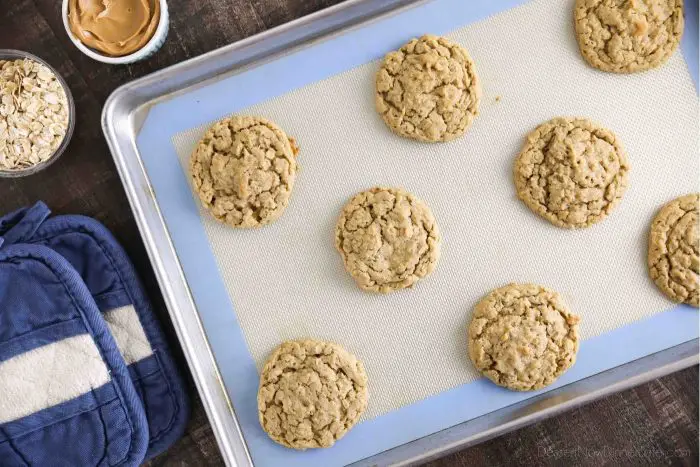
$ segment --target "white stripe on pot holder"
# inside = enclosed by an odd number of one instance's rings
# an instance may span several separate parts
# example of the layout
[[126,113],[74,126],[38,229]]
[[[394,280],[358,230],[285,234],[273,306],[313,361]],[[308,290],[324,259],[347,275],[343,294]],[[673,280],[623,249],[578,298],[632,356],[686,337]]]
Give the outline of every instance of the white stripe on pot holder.
[[104,312],[103,316],[116,343],[118,348],[124,359],[127,365],[137,362],[153,355],[153,350],[146,336],[136,311],[133,305],[129,305]]
[[9,422],[78,397],[106,384],[111,380],[110,374],[90,334],[83,334],[68,338],[24,352],[0,363],[0,424]]

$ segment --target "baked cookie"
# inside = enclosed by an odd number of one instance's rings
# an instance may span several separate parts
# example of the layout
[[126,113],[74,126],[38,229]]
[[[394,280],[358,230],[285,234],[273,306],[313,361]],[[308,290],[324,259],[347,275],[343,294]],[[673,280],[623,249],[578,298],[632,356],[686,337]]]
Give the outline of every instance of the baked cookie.
[[683,0],[577,0],[575,6],[574,19],[577,38],[582,55],[590,65],[603,71],[619,73],[632,73],[657,67],[666,62],[679,45],[684,27]]
[[368,400],[367,376],[361,362],[337,344],[312,340],[287,341],[277,347],[265,363],[260,378],[258,397],[258,413],[261,426],[274,441],[287,447],[299,449],[330,447],[348,431],[357,422],[367,406]]
[[496,384],[514,390],[522,391],[537,390],[549,385],[574,364],[579,346],[578,323],[579,317],[569,312],[558,293],[541,286],[530,284],[510,284],[492,291],[476,305],[468,333],[468,348],[470,357],[477,369]]
[[619,202],[627,187],[629,165],[624,151],[619,141],[612,132],[585,119],[575,118],[556,118],[541,125],[529,134],[522,150],[514,163],[514,180],[518,197],[533,211],[559,227],[570,228],[587,227],[605,218]]
[[429,208],[423,202],[404,190],[396,188],[375,187],[354,196],[344,208],[336,227],[335,240],[336,246],[342,257],[346,268],[360,288],[368,291],[385,293],[409,287],[433,271],[439,258],[441,240],[436,222]]
[[193,188],[205,208],[218,220],[232,227],[249,228],[267,224],[279,218],[287,206],[294,183],[297,166],[295,158],[298,151],[293,140],[272,122],[259,117],[236,116],[216,122],[206,133],[195,149],[190,160],[190,170]]
[[388,126],[399,135],[426,142],[450,141],[464,134],[477,114],[481,92],[474,65],[466,50],[460,46],[442,37],[427,35],[417,39],[413,39],[398,50],[386,55],[376,76],[376,108]]
[[658,287],[673,301],[685,303],[697,307],[699,306],[700,272],[700,266],[699,243],[700,239],[698,222],[700,218],[699,212],[700,194],[696,193],[683,196],[668,203],[658,212],[651,225],[648,249],[648,266],[650,275]]

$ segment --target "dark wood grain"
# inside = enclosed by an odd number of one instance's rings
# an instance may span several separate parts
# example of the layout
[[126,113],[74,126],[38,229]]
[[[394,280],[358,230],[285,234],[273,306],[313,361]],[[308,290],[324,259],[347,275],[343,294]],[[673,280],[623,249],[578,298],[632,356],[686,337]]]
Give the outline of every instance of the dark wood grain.
[[[143,246],[110,155],[100,129],[100,113],[104,101],[117,86],[140,76],[243,38],[339,2],[335,0],[170,0],[170,31],[167,41],[158,53],[148,60],[127,66],[108,66],[87,58],[71,44],[63,28],[58,0],[3,0],[0,4],[0,47],[21,49],[38,55],[57,68],[69,84],[76,102],[77,126],[68,150],[56,164],[44,172],[25,179],[0,180],[0,214],[42,199],[57,213],[76,213],[95,217],[112,230],[128,252],[142,278],[183,372],[187,370]],[[455,466],[608,465],[698,465],[698,371],[696,367],[666,377],[430,463],[431,467]],[[223,464],[212,433],[190,379],[189,383],[194,402],[194,410],[186,435],[168,451],[150,463],[154,466],[214,466]]]

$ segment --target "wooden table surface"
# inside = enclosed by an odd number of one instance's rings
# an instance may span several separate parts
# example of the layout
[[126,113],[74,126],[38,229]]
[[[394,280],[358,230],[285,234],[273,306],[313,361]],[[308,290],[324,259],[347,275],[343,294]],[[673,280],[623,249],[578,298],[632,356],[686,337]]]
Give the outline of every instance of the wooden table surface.
[[[100,115],[103,103],[116,87],[133,79],[334,4],[340,0],[169,0],[170,32],[162,49],[150,59],[130,66],[110,66],[93,61],[77,50],[68,39],[61,20],[59,0],[4,0],[0,12],[0,47],[24,50],[38,55],[57,69],[70,85],[76,104],[77,125],[69,148],[59,161],[44,172],[24,179],[0,181],[0,214],[42,199],[57,213],[81,214],[95,217],[109,228],[125,247],[141,276],[183,371],[187,370],[117,173],[100,129]],[[446,457],[428,464],[432,466],[529,465],[698,465],[698,368],[694,367],[660,379]],[[222,460],[193,385],[189,378],[194,410],[186,435],[167,452],[151,462],[153,466],[191,466],[222,465]]]

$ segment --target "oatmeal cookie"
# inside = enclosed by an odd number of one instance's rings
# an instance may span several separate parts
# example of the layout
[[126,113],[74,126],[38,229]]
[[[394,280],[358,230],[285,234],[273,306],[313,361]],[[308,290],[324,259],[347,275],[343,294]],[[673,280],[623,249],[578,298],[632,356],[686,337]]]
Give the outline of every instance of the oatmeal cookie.
[[477,114],[481,92],[474,64],[464,48],[442,37],[427,35],[417,39],[413,39],[398,50],[387,54],[376,76],[376,109],[390,128],[401,136],[427,142],[450,141],[464,134]]
[[248,228],[269,224],[281,216],[289,201],[297,169],[296,157],[297,149],[294,142],[275,124],[262,118],[246,116],[236,116],[218,121],[206,133],[195,149],[190,160],[190,170],[193,187],[204,207],[218,220],[232,227]]
[[433,271],[439,258],[441,240],[436,222],[429,208],[423,202],[404,190],[396,188],[375,187],[354,196],[344,208],[336,227],[335,240],[336,246],[342,257],[346,268],[360,288],[368,291],[385,293],[409,287]]
[[620,201],[627,187],[629,166],[626,155],[619,141],[613,133],[585,119],[556,118],[541,125],[528,135],[526,142],[514,165],[514,180],[518,196],[530,209],[559,227],[570,228],[587,227],[604,219]]
[[576,34],[582,55],[591,66],[607,72],[626,73],[638,72],[657,67],[666,62],[679,45],[684,27],[683,0],[576,0],[574,18]]
[[574,364],[579,346],[578,324],[579,317],[569,312],[558,293],[541,286],[529,284],[510,284],[491,292],[476,305],[468,333],[468,346],[469,356],[478,370],[496,384],[514,390],[522,391],[537,390],[549,385]]
[[337,344],[313,340],[285,341],[269,357],[262,370],[258,395],[258,411],[260,424],[273,440],[287,447],[299,449],[330,447],[356,424],[368,403],[367,377],[361,362]]
[[700,194],[695,193],[680,197],[668,203],[658,212],[651,225],[648,249],[648,266],[650,275],[661,291],[674,301],[681,302],[697,307],[699,306],[700,273],[699,237],[699,212]]

